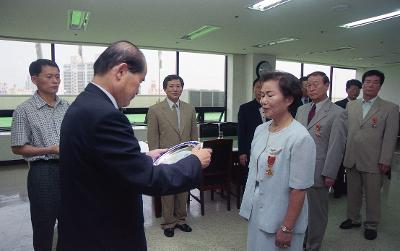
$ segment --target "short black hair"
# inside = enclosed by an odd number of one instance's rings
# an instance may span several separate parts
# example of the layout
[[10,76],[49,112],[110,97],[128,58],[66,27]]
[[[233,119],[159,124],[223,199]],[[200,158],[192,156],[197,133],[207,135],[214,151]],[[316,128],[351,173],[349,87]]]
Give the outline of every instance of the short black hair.
[[135,73],[140,73],[144,72],[146,66],[146,62],[145,58],[143,54],[135,45],[128,41],[119,41],[110,45],[98,58],[95,62],[93,67],[94,69],[94,75],[103,75],[112,68],[117,65],[122,63],[126,63],[130,72]]
[[328,84],[330,83],[329,79],[325,73],[321,71],[316,71],[311,73],[307,76],[307,80],[310,76],[321,76],[323,78],[323,82],[324,84]]
[[253,82],[253,89],[255,85],[259,82],[260,82],[260,78],[256,78]]
[[385,77],[384,73],[378,70],[370,70],[366,72],[365,72],[362,77],[362,83],[364,83],[365,79],[370,76],[378,76],[380,79],[380,85],[382,86],[384,82],[385,78]]
[[360,89],[362,88],[362,84],[359,80],[355,79],[351,79],[347,81],[346,84],[346,90],[347,90],[352,86],[356,86]]
[[179,80],[183,89],[184,85],[184,81],[183,80],[180,76],[173,74],[166,76],[163,81],[163,89],[165,90],[167,87],[169,81],[175,80]]
[[297,104],[299,103],[302,96],[302,91],[300,85],[300,80],[296,77],[290,73],[282,72],[274,71],[276,72],[269,72],[261,76],[261,80],[260,78],[261,83],[263,83],[267,81],[272,80],[278,81],[278,85],[284,97],[292,97],[293,101],[289,107],[288,111],[292,114],[297,110]]
[[55,62],[48,59],[37,59],[39,60],[34,61],[30,64],[29,69],[30,76],[35,76],[39,75],[42,71],[42,67],[44,66],[48,66],[55,67],[60,71],[58,66]]
[[309,80],[308,79],[308,77],[306,76],[304,76],[300,78],[299,81],[302,82]]

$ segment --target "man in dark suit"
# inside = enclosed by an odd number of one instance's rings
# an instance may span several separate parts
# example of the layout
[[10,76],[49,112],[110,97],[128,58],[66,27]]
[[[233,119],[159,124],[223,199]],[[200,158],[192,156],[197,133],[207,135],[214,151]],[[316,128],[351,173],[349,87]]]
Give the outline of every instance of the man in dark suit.
[[[356,100],[360,93],[360,90],[362,86],[362,84],[359,80],[355,79],[351,79],[346,82],[346,91],[348,95],[345,99],[335,102],[335,104],[343,108],[344,109],[346,109],[347,103],[350,101]],[[339,198],[343,195],[347,193],[347,185],[345,179],[345,168],[342,163],[339,169],[336,181],[334,185],[333,184],[334,192],[334,196],[335,198]]]
[[199,183],[200,169],[209,165],[211,149],[194,149],[191,155],[171,165],[153,166],[153,160],[166,150],[154,150],[145,154],[140,152],[140,148],[127,117],[117,109],[127,106],[137,93],[141,82],[144,80],[147,70],[146,62],[143,54],[136,46],[125,40],[113,44],[104,51],[94,63],[94,79],[76,99],[67,112],[62,124],[60,145],[61,213],[59,224],[59,237],[58,250],[147,250],[143,224],[143,216],[142,193],[156,195],[178,193],[195,187]]
[[240,164],[246,167],[249,162],[251,144],[256,127],[266,121],[266,119],[261,108],[260,100],[261,98],[261,89],[262,85],[259,79],[253,80],[253,93],[255,98],[251,101],[241,105],[239,109],[238,116],[238,151]]
[[301,99],[298,99],[294,101],[295,103],[294,107],[291,109],[290,110],[291,115],[295,118],[297,113],[298,108],[303,105],[308,103],[312,101],[308,95],[306,85],[307,87],[307,80],[308,80],[307,76],[306,76],[299,78],[300,82],[300,86],[302,91],[302,95]]
[[359,80],[355,79],[351,79],[346,82],[346,92],[348,95],[345,99],[335,102],[335,104],[345,109],[346,109],[347,104],[349,101],[356,100],[360,93],[361,87],[362,87],[362,83]]
[[306,85],[307,87],[307,80],[308,80],[307,76],[304,76],[299,79],[300,81],[302,93],[301,102],[302,103],[301,105],[311,102],[311,100],[308,95]]

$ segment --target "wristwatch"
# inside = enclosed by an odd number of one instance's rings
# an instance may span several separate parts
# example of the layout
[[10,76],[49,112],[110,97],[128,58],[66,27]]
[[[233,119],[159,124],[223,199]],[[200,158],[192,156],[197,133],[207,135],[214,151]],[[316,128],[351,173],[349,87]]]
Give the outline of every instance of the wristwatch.
[[293,229],[290,229],[285,226],[286,225],[281,225],[280,229],[281,229],[282,232],[287,233],[292,233],[293,231]]

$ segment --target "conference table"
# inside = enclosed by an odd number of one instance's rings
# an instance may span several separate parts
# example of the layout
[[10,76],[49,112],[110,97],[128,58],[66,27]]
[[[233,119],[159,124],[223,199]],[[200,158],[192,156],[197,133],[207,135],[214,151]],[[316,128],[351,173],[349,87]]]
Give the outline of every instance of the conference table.
[[[235,136],[232,137],[228,136],[229,137],[224,137],[224,139],[232,139],[233,141],[232,154],[233,152],[233,163],[234,167],[237,166],[238,166],[238,154],[237,137]],[[153,196],[153,203],[155,212],[155,216],[156,218],[160,218],[162,215],[162,208],[161,197],[159,196]],[[200,138],[199,141],[202,142],[210,140],[214,140],[218,138],[212,137],[214,138]]]

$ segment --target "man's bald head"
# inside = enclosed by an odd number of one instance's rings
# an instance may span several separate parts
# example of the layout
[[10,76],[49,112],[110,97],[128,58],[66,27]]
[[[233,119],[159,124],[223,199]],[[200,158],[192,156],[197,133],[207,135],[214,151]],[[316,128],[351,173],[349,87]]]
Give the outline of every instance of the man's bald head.
[[145,71],[146,67],[146,63],[145,58],[143,54],[135,45],[128,41],[119,41],[110,45],[98,58],[94,64],[94,75],[103,75],[115,66],[122,63],[126,63],[130,72],[135,73],[141,73]]

